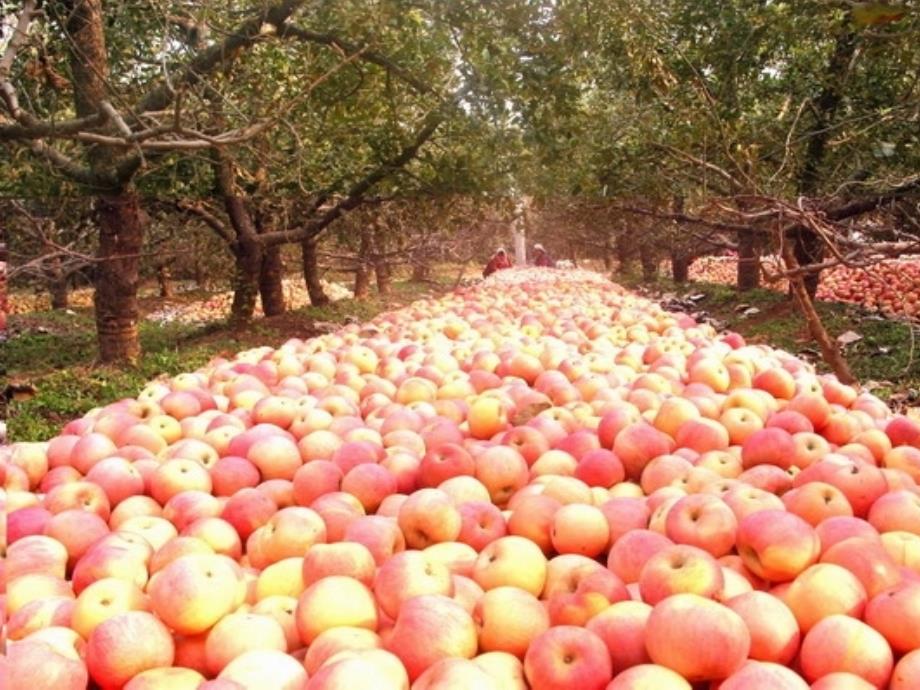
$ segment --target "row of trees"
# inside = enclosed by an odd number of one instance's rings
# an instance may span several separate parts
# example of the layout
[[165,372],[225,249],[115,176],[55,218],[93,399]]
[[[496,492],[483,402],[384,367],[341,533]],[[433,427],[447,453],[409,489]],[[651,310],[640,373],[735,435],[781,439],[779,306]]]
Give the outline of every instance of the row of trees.
[[[87,210],[64,223],[83,260],[93,265],[100,353],[105,361],[137,357],[137,287],[144,258],[179,251],[190,227],[206,227],[234,259],[234,319],[246,321],[260,292],[267,312],[277,308],[280,247],[298,244],[312,299],[324,300],[318,280],[319,240],[336,235],[359,277],[373,263],[392,256],[424,266],[425,253],[459,233],[503,222],[516,195],[532,196],[533,228],[565,227],[571,243],[625,258],[636,246],[649,272],[663,254],[671,257],[678,279],[692,256],[708,249],[732,247],[739,252],[739,288],[758,281],[758,251],[781,251],[795,294],[817,337],[822,336],[811,303],[820,269],[916,249],[920,230],[920,13],[882,3],[841,0],[801,3],[752,0],[499,0],[495,2],[230,0],[196,5],[168,0],[146,3],[29,0],[4,7],[4,42],[0,64],[0,139],[13,164],[0,171],[0,191],[41,224],[50,214],[34,212],[49,199],[70,199]],[[71,251],[42,268],[76,270]]]

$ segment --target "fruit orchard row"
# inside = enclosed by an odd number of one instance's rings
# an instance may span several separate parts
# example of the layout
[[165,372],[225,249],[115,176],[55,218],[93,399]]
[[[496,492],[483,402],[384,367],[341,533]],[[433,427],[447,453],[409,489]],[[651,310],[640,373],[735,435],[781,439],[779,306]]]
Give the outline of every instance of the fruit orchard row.
[[46,442],[16,444],[1,453],[8,547],[3,563],[7,687],[13,690],[153,689],[596,690],[919,688],[920,677],[920,425],[789,354],[665,311],[588,272],[526,269],[503,271],[487,281],[314,339],[249,350],[192,372],[149,383],[136,397],[95,409]]
[[[859,304],[889,315],[916,318],[920,317],[920,259],[885,260],[866,268],[854,268],[838,266],[823,272],[817,293],[818,299]],[[690,278],[696,280],[731,285],[736,284],[737,258],[733,256],[708,257],[695,260],[690,269]],[[775,258],[763,257],[769,272],[776,272],[777,263]],[[785,291],[787,286],[784,280],[771,284],[774,289]]]

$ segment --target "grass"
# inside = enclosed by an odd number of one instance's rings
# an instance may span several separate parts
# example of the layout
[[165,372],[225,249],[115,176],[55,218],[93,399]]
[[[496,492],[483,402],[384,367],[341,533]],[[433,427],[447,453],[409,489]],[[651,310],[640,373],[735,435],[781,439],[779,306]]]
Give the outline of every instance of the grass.
[[141,322],[140,333],[143,354],[135,367],[100,366],[96,364],[97,353],[92,312],[88,309],[37,312],[10,316],[7,327],[16,335],[0,345],[0,360],[4,368],[0,373],[0,390],[6,389],[9,383],[34,387],[34,397],[10,401],[0,413],[7,421],[9,439],[16,441],[42,440],[57,434],[63,425],[99,405],[136,395],[147,382],[163,375],[172,375],[199,368],[216,356],[227,356],[242,350],[267,344],[277,346],[290,337],[307,337],[316,333],[315,322],[343,323],[351,319],[365,321],[383,311],[401,306],[421,297],[443,293],[456,277],[436,275],[433,283],[416,283],[402,279],[392,282],[390,295],[383,297],[373,293],[366,300],[343,300],[320,307],[308,306],[277,317],[256,320],[243,331],[233,331],[221,322],[200,326]]
[[[859,306],[844,303],[817,301],[816,307],[829,334],[834,338],[850,330],[860,335],[862,339],[847,346],[844,351],[852,371],[860,382],[873,388],[873,393],[885,399],[896,393],[920,387],[920,329],[903,321],[884,318]],[[704,298],[697,302],[698,308],[725,324],[725,328],[738,332],[751,342],[765,343],[802,355],[815,362],[820,370],[826,369],[801,317],[785,294],[762,288],[739,294],[732,286],[699,282],[678,285],[660,277],[654,284],[645,283],[633,276],[618,279],[625,285],[634,288],[642,286],[657,294],[670,293],[678,295],[703,294]],[[743,304],[758,308],[759,314],[745,316],[738,307]]]

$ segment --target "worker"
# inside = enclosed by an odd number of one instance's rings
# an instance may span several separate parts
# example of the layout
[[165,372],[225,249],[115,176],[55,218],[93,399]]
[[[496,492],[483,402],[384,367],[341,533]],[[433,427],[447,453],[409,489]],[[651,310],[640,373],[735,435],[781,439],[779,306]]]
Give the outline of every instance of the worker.
[[493,255],[483,270],[483,277],[487,277],[498,270],[504,269],[513,267],[511,261],[505,249],[500,247]]
[[533,251],[533,265],[540,267],[547,267],[554,268],[556,265],[555,261],[549,256],[542,244],[534,244]]

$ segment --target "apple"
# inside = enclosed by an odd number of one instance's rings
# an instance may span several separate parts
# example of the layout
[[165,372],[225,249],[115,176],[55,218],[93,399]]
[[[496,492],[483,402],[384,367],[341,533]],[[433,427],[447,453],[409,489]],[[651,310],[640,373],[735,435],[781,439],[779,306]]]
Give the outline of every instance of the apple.
[[612,664],[613,673],[617,674],[629,668],[650,662],[645,643],[645,628],[653,606],[639,601],[619,601],[612,604],[591,618],[585,627],[599,636],[608,648]]
[[800,653],[800,663],[804,677],[811,683],[830,673],[839,672],[849,672],[862,678],[878,688],[885,688],[891,676],[894,663],[892,651],[884,637],[864,622],[848,616],[838,614],[827,617],[815,624],[804,637]]
[[692,494],[679,499],[668,512],[665,522],[665,535],[678,544],[686,544],[698,547],[708,552],[717,558],[728,553],[734,547],[738,522],[732,510],[718,497],[705,494]]
[[920,648],[920,628],[914,624],[920,614],[920,582],[905,582],[893,588],[880,592],[869,601],[865,609],[864,621],[884,636],[895,653],[904,654]]
[[244,690],[260,690],[266,688],[277,690],[302,690],[307,682],[307,674],[301,663],[286,653],[275,650],[250,650],[232,660],[223,670],[218,677],[217,681],[233,681]]
[[694,682],[727,678],[741,666],[747,658],[751,644],[751,636],[743,619],[728,607],[692,593],[681,593],[665,598],[654,606],[646,626],[646,647],[652,661],[675,671],[689,681]]
[[495,683],[497,690],[527,690],[527,685],[524,677],[523,664],[516,656],[503,652],[487,652],[474,657],[473,662],[483,670]]
[[802,632],[806,633],[819,621],[831,615],[840,614],[861,618],[867,602],[866,590],[854,574],[842,567],[831,563],[820,563],[811,566],[796,577],[791,583],[783,598],[785,602],[792,611]]
[[516,587],[501,586],[484,593],[475,604],[472,615],[477,628],[479,643],[479,649],[487,652],[498,651],[506,652],[523,659],[524,655],[534,638],[549,628],[550,622],[549,615],[541,602],[531,593]]
[[551,532],[552,545],[558,553],[576,553],[595,558],[607,550],[609,539],[609,525],[603,512],[596,506],[574,503],[560,507],[554,514]]
[[175,650],[173,638],[166,626],[153,614],[143,611],[125,611],[105,620],[95,627],[86,643],[86,665],[92,679],[104,690],[122,688],[127,682],[140,673],[149,669],[172,666]]
[[94,629],[100,624],[116,615],[129,611],[149,611],[149,605],[146,595],[135,583],[115,578],[105,578],[96,581],[84,589],[75,600],[69,624],[83,639],[88,640]]
[[205,681],[205,677],[200,673],[192,669],[177,667],[159,667],[144,671],[135,676],[124,686],[124,690],[197,690]]
[[791,513],[778,510],[765,510],[750,514],[739,522],[736,541],[736,547],[746,567],[759,577],[774,582],[785,582],[793,579],[808,567],[817,561],[820,551],[820,542],[814,528],[801,518]]
[[327,661],[343,651],[356,651],[370,649],[382,649],[382,640],[376,632],[363,628],[343,626],[329,629],[320,634],[307,649],[304,659],[304,665],[311,678]]
[[513,505],[507,524],[509,534],[525,538],[535,544],[546,554],[553,550],[551,534],[555,514],[562,506],[562,502],[551,496],[540,494],[532,494],[523,498]]
[[435,543],[456,540],[462,527],[462,518],[458,509],[453,504],[448,495],[438,489],[428,488],[418,490],[409,496],[399,509],[398,516],[399,527],[405,536],[407,547],[420,549]]
[[[791,669],[775,663],[758,661],[748,661],[738,670],[718,685],[718,690],[808,690],[809,686],[804,679]],[[810,688],[816,688],[813,684]]]
[[693,593],[702,597],[715,598],[721,594],[725,583],[724,575],[719,564],[711,554],[694,546],[677,544],[667,546],[650,556],[640,572],[638,580],[639,590],[644,602],[654,605],[666,598],[678,593]]
[[483,549],[473,566],[472,579],[486,591],[502,586],[511,586],[520,588],[537,597],[543,592],[547,577],[547,559],[539,547],[531,541],[519,536],[508,535],[492,542]]
[[608,554],[607,567],[625,583],[629,584],[638,582],[643,569],[652,556],[668,547],[674,545],[672,541],[662,534],[646,529],[637,529],[628,532],[618,539],[612,546]]
[[5,686],[13,690],[85,690],[89,681],[87,668],[77,649],[72,645],[28,638],[8,645],[4,667],[0,669]]
[[378,625],[378,616],[376,603],[372,591],[365,585],[354,578],[334,575],[321,579],[309,586],[299,597],[295,615],[298,632],[305,645],[309,645],[319,634],[331,628],[343,626],[357,627],[376,630]]
[[920,650],[915,650],[904,655],[895,665],[891,679],[889,690],[909,690],[912,688],[917,687],[917,683],[920,678]]
[[385,648],[400,658],[408,674],[410,680],[414,681],[438,661],[451,657],[471,659],[476,655],[478,644],[476,627],[471,615],[453,600],[438,594],[426,594],[407,599],[400,608],[391,632],[385,640]]
[[575,687],[594,690],[604,689],[612,678],[612,664],[605,644],[599,636],[587,629],[574,626],[561,625],[550,628],[535,638],[528,648],[524,660],[525,676],[532,690],[550,690]]
[[242,578],[238,565],[228,557],[217,554],[211,555],[200,555],[194,554],[180,557],[159,571],[151,582],[148,591],[154,613],[173,630],[180,634],[191,635],[203,632],[211,627],[240,603]]
[[606,690],[691,690],[691,685],[681,675],[666,667],[655,664],[645,663],[628,668],[616,675],[610,683],[606,686]]
[[762,591],[751,591],[726,600],[723,604],[741,617],[748,629],[751,639],[749,658],[756,660],[785,665],[789,665],[795,657],[799,648],[801,637],[799,626],[795,616],[783,600]]
[[282,627],[273,617],[252,613],[237,612],[229,614],[221,619],[208,631],[205,646],[206,665],[210,675],[217,675],[234,659],[249,651],[256,650],[270,650],[287,651],[287,641]]
[[375,562],[378,566],[384,563],[391,555],[405,549],[405,539],[395,519],[379,515],[360,517],[348,524],[343,535],[343,540],[356,542],[362,544],[370,550]]
[[39,630],[50,627],[70,626],[76,601],[72,598],[64,596],[53,596],[35,600],[20,608],[16,613],[9,617],[6,630],[7,638],[13,641],[20,640]]

